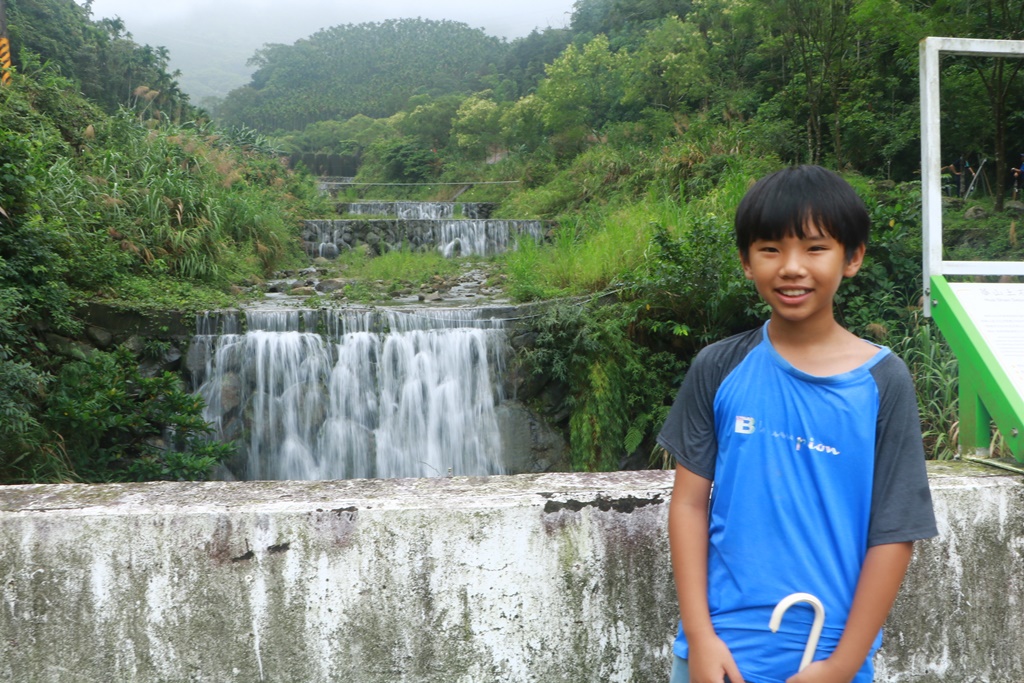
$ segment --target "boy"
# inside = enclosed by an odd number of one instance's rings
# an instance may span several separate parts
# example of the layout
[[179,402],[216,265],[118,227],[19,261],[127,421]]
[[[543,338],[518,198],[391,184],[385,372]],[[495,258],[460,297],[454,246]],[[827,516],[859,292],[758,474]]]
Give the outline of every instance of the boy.
[[[856,338],[833,319],[833,298],[843,278],[855,275],[863,262],[870,222],[866,209],[851,187],[836,174],[814,165],[783,169],[758,181],[742,199],[734,223],[743,270],[772,311],[764,327],[709,345],[695,358],[657,441],[677,460],[669,523],[670,546],[682,621],[674,647],[673,683],[866,682],[873,678],[872,656],[881,642],[881,629],[911,558],[913,541],[936,535],[913,384],[904,363],[886,349]],[[781,599],[794,592],[810,592],[823,602],[827,618],[813,663],[796,674],[814,616],[811,607],[799,603],[786,612],[778,634],[768,630],[772,609]]]

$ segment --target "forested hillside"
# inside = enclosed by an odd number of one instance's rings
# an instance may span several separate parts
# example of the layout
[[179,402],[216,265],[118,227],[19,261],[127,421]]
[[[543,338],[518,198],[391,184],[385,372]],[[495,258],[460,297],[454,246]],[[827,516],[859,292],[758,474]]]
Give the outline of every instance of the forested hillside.
[[164,48],[135,44],[124,23],[118,19],[91,21],[89,8],[68,0],[57,2],[41,2],[34,0],[8,0],[6,4],[12,44],[12,55],[15,66],[24,70],[26,60],[32,55],[59,68],[62,74],[73,82],[84,96],[110,114],[128,102],[139,85],[147,86],[152,107],[177,120],[191,117],[187,96],[179,90],[174,74],[167,72],[169,56]]
[[[783,162],[811,162],[897,180],[915,179],[918,169],[917,45],[924,35],[947,35],[1015,39],[1024,34],[1021,3],[1008,0],[920,2],[901,0],[775,0],[753,3],[742,0],[578,0],[569,30],[550,30],[508,43],[498,43],[458,25],[416,21],[336,27],[290,46],[269,46],[254,58],[261,66],[249,87],[231,93],[222,107],[224,120],[287,136],[294,151],[362,154],[374,140],[381,146],[368,157],[378,179],[438,178],[461,163],[499,155],[553,159],[559,167],[593,145],[624,138],[650,143],[651,153],[684,137],[695,128],[740,139],[743,146],[734,151],[773,155]],[[944,143],[951,159],[964,153],[992,159],[1000,186],[1020,150],[1005,147],[1024,133],[1018,114],[1023,103],[1017,63],[949,57],[944,75]],[[442,60],[427,48],[444,28],[449,41]],[[457,64],[466,78],[438,78],[438,68]],[[535,185],[551,176],[530,176]]]
[[458,22],[421,20],[392,20],[377,24],[346,25],[323,30],[290,46],[266,45],[249,62],[257,67],[250,85],[232,92],[220,108],[220,117],[231,124],[243,123],[266,130],[301,128],[316,121],[348,118],[357,114],[373,117],[389,116],[403,107],[411,95],[456,93],[480,88],[483,78],[499,54],[500,41]]

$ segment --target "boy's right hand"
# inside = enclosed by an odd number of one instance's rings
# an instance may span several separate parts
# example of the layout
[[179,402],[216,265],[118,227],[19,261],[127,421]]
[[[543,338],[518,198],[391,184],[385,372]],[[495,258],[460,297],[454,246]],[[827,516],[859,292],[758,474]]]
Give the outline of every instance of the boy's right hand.
[[689,657],[688,661],[690,678],[690,683],[745,683],[728,647],[718,636],[714,635],[696,642],[689,642]]

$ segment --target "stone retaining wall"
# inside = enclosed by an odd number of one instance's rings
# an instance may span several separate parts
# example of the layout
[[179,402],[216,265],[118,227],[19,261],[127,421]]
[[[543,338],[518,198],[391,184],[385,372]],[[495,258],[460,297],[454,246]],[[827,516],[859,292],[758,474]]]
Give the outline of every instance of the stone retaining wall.
[[[180,483],[0,487],[0,680],[29,683],[89,681],[150,682],[396,683],[593,682],[666,683],[676,609],[664,530],[672,473],[647,471],[604,474],[551,474],[508,477],[324,482]],[[1023,680],[1024,516],[1021,479],[975,468],[933,465],[930,471],[942,536],[920,544],[878,658],[878,682],[1015,681]]]
[[541,239],[544,226],[540,220],[471,219],[434,220],[430,219],[397,219],[324,219],[303,221],[301,236],[306,252],[313,257],[320,256],[332,258],[340,253],[365,245],[375,255],[391,250],[407,248],[413,251],[423,251],[443,247],[454,239],[471,240],[480,243],[475,250],[463,250],[463,254],[476,253],[483,255],[502,252],[523,234],[536,241]]

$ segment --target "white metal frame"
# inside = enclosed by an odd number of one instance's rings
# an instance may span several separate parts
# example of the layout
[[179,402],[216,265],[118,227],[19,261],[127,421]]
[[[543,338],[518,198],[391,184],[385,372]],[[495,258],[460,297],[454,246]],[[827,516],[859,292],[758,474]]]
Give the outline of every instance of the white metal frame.
[[939,53],[1020,58],[1024,57],[1024,41],[997,40],[939,37],[927,37],[920,42],[921,142],[922,176],[923,248],[923,281],[925,296],[924,314],[930,316],[932,303],[930,288],[931,277],[935,275],[1024,275],[1024,262],[960,261],[942,261],[942,217],[939,76]]

